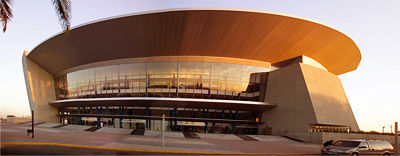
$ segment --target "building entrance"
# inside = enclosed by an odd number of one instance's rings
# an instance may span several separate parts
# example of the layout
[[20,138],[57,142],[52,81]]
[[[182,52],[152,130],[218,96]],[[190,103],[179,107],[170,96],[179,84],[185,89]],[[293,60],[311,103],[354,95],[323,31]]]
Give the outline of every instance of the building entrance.
[[262,122],[258,122],[262,114],[260,113],[249,111],[210,109],[186,108],[153,107],[137,107],[115,106],[83,107],[64,107],[63,109],[59,109],[60,114],[59,115],[62,121],[67,121],[68,124],[89,125],[89,126],[122,128],[135,129],[137,124],[135,123],[141,123],[146,130],[162,130],[162,115],[165,114],[165,125],[164,129],[167,131],[178,131],[185,132],[206,133],[239,134],[256,134],[258,126]]

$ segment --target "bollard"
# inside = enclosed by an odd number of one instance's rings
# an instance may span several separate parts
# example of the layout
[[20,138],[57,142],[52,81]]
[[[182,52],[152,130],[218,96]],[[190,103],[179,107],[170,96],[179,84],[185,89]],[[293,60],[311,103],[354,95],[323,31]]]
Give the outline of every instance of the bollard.
[[395,155],[399,155],[400,154],[399,147],[400,149],[399,145],[398,134],[399,129],[398,128],[398,122],[395,122]]
[[164,145],[165,145],[164,140],[165,136],[164,138],[164,130],[165,124],[164,126],[165,122],[165,114],[163,114],[162,119],[162,148],[164,151]]
[[34,138],[34,112],[32,109],[31,113],[32,123],[32,130],[31,128],[32,134],[32,138]]

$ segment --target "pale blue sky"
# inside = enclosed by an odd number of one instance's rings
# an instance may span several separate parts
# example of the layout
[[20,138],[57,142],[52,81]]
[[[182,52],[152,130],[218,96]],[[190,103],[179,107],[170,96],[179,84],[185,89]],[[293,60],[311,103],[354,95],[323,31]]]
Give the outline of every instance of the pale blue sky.
[[[253,9],[279,12],[312,19],[329,25],[342,31],[352,38],[361,50],[362,60],[357,70],[340,76],[348,98],[361,130],[382,130],[382,126],[388,126],[396,121],[400,121],[400,61],[398,61],[400,57],[400,0],[278,0],[274,1],[264,0],[147,0],[140,1],[136,0],[72,0],[72,26],[78,25],[99,19],[130,13],[162,9],[196,7],[216,7]],[[21,62],[23,50],[30,50],[48,38],[61,31],[61,27],[50,0],[14,0],[13,7],[14,17],[9,25],[6,33],[0,33],[0,106],[0,115],[12,114],[19,115],[29,115],[29,109]]]

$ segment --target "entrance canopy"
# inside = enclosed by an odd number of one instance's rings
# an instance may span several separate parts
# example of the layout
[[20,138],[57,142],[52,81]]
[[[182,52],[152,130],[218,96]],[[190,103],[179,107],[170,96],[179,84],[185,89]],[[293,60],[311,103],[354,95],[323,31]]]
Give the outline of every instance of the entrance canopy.
[[57,107],[66,107],[89,106],[128,106],[151,107],[163,107],[186,108],[194,108],[213,109],[236,110],[241,110],[258,112],[262,112],[276,106],[276,105],[264,102],[245,101],[231,100],[204,99],[178,98],[172,98],[150,97],[120,97],[116,98],[97,98],[77,99],[59,100],[48,103]]

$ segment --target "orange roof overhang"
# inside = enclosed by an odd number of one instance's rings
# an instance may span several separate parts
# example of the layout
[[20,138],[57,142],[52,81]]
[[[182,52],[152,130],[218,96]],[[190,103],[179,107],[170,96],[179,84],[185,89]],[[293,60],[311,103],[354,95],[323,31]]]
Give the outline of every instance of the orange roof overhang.
[[158,56],[205,56],[226,57],[246,59],[275,63],[302,55],[308,56],[321,64],[329,71],[337,75],[357,69],[361,59],[360,51],[352,39],[341,32],[325,25],[306,19],[282,14],[262,11],[231,9],[199,8],[179,9],[156,11],[116,17],[98,21],[76,27],[67,34],[60,33],[40,44],[27,55],[30,58],[52,74],[58,73],[71,68],[95,62],[119,59]]

